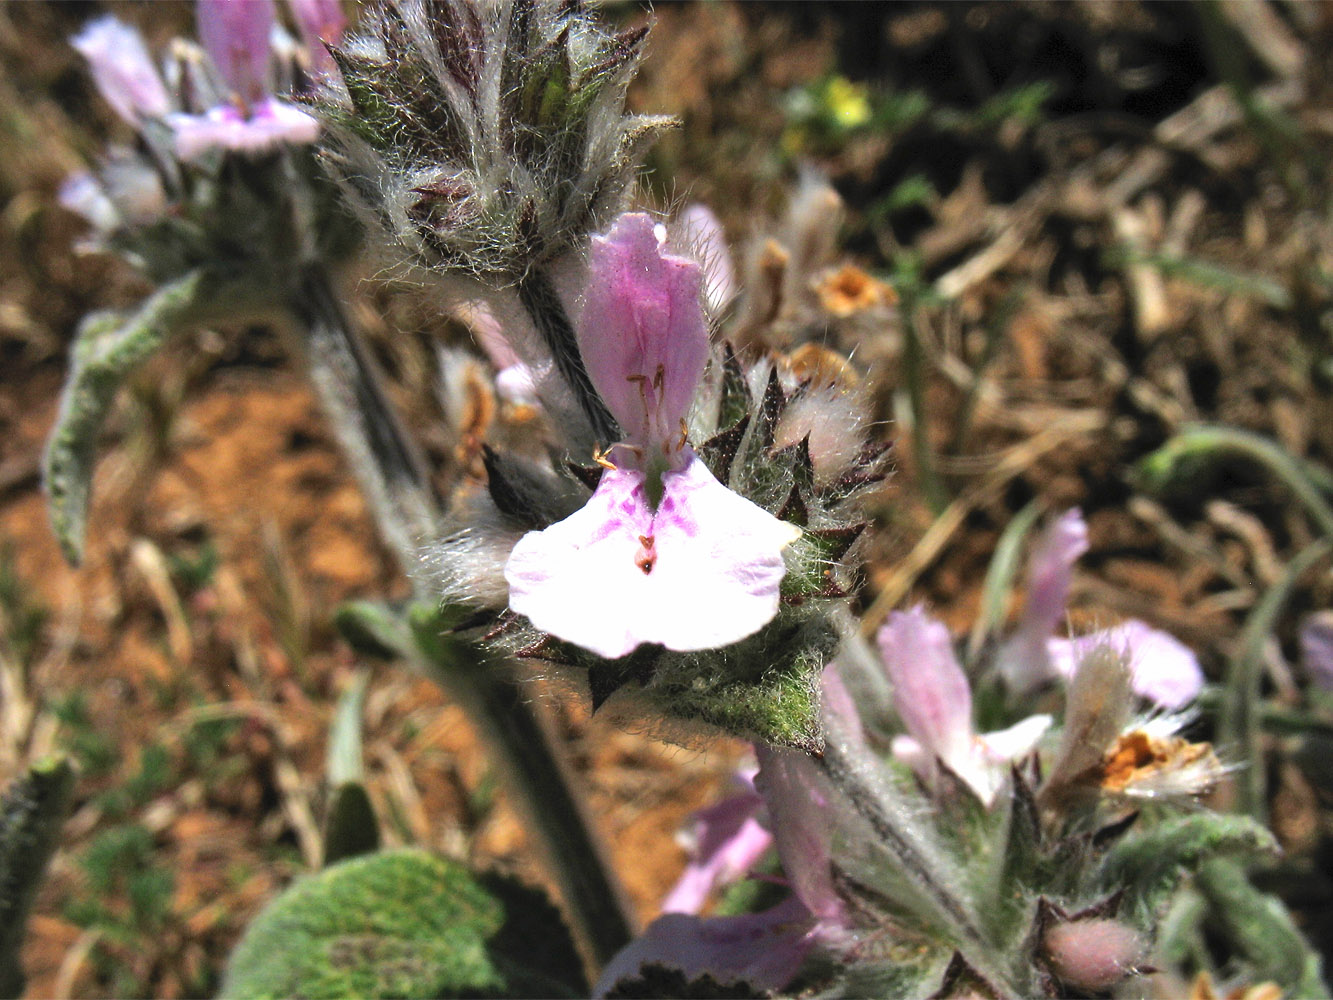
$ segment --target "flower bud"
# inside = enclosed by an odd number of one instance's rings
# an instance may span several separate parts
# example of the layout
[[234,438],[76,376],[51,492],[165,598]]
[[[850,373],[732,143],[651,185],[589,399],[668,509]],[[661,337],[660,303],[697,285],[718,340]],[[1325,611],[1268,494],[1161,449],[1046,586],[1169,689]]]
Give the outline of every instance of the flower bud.
[[1116,920],[1104,918],[1092,918],[1055,924],[1045,932],[1043,943],[1052,969],[1062,982],[1081,991],[1100,993],[1109,989],[1134,972],[1145,951],[1143,940],[1137,931]]

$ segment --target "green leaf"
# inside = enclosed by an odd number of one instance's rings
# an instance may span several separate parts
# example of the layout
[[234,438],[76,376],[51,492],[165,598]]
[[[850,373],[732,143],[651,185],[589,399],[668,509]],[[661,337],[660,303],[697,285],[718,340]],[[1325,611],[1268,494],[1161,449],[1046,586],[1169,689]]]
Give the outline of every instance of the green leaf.
[[400,613],[382,603],[364,600],[353,600],[341,604],[334,613],[334,624],[342,638],[360,655],[386,660],[410,658],[412,649],[411,630]]
[[1006,526],[998,541],[986,573],[982,597],[982,607],[969,638],[968,651],[969,660],[974,660],[984,645],[986,638],[1003,624],[1008,602],[1021,564],[1021,553],[1023,542],[1041,513],[1040,505],[1032,500]]
[[0,996],[20,996],[24,990],[24,978],[19,962],[19,953],[28,913],[58,840],[61,827],[69,806],[74,786],[74,772],[68,761],[62,757],[40,761],[9,788],[0,803]]
[[362,757],[361,718],[369,673],[362,671],[348,690],[340,697],[330,735],[327,768],[329,785],[333,789],[326,818],[324,844],[324,866],[347,858],[376,851],[380,844],[379,828],[372,804],[363,784],[364,772]]
[[477,877],[463,865],[415,849],[349,859],[295,883],[254,920],[230,959],[220,996],[224,998],[445,997],[587,996],[576,950],[558,914],[542,894],[496,875]]
[[1254,858],[1277,854],[1278,846],[1272,832],[1248,817],[1201,812],[1171,819],[1146,832],[1127,836],[1109,850],[1102,867],[1102,887],[1109,891],[1125,889],[1125,908],[1132,912],[1135,908],[1151,921],[1185,873],[1197,870],[1205,861],[1222,856]]
[[1232,859],[1222,858],[1209,861],[1201,867],[1196,880],[1197,889],[1209,905],[1211,915],[1236,948],[1253,966],[1255,981],[1271,980],[1281,986],[1284,995],[1307,998],[1328,998],[1330,994],[1321,977],[1321,960],[1302,936],[1288,911],[1278,898],[1260,891],[1252,885],[1243,868]]
[[76,566],[81,558],[97,436],[118,389],[130,372],[154,353],[197,314],[205,274],[197,269],[154,293],[127,317],[104,312],[90,315],[81,324],[74,347],[71,370],[62,395],[58,416],[45,456],[44,470],[53,527],[67,559]]

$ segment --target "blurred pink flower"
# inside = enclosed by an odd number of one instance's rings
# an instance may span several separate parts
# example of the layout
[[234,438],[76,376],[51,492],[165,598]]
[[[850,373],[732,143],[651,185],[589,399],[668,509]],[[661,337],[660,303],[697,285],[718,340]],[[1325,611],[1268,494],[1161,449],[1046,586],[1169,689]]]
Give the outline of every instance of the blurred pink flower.
[[746,875],[774,842],[772,834],[757,819],[764,802],[754,789],[752,771],[736,775],[747,789],[694,814],[685,834],[691,858],[680,878],[664,899],[661,910],[665,913],[698,913],[716,887],[736,880]]
[[1049,524],[1035,542],[1028,563],[1026,602],[1018,627],[1000,649],[997,658],[997,668],[1012,690],[1021,693],[1033,689],[1054,678],[1055,671],[1047,649],[1047,643],[1065,614],[1067,600],[1076,562],[1088,549],[1087,527],[1078,508],[1074,508],[1064,513]]
[[1323,611],[1309,615],[1302,623],[1299,638],[1303,664],[1312,681],[1323,690],[1333,690],[1333,612]]
[[638,977],[643,966],[656,964],[681,971],[689,981],[708,975],[721,984],[745,983],[757,990],[779,990],[791,980],[815,943],[809,932],[813,919],[795,896],[761,913],[707,918],[671,912],[654,921],[641,936],[619,952],[603,971],[593,991],[593,997],[605,997],[620,981]]
[[297,23],[314,72],[323,75],[330,75],[336,71],[336,65],[325,44],[335,45],[340,41],[347,22],[340,0],[289,0],[291,9]]
[[196,0],[196,20],[199,40],[231,92],[245,106],[256,104],[269,93],[270,37],[274,21],[274,8],[272,0]]
[[1173,711],[1182,708],[1197,697],[1204,685],[1204,676],[1195,653],[1168,633],[1154,628],[1137,619],[1130,619],[1116,626],[1070,639],[1053,638],[1048,641],[1049,655],[1057,673],[1067,680],[1072,677],[1079,663],[1088,652],[1100,646],[1109,646],[1129,662],[1131,673],[1131,685],[1133,692],[1163,708]]
[[784,566],[782,551],[800,532],[719,483],[686,443],[685,420],[708,359],[708,338],[701,305],[701,271],[694,261],[664,253],[649,215],[622,215],[609,234],[592,240],[588,290],[578,326],[579,346],[592,381],[626,435],[607,452],[611,457],[589,504],[561,522],[521,538],[505,567],[511,608],[545,631],[608,658],[621,657],[648,641],[684,652],[734,643],[758,630],[776,615]]
[[182,112],[171,114],[168,119],[175,134],[176,153],[182,160],[193,160],[215,148],[250,154],[264,153],[284,144],[310,144],[320,133],[317,120],[291,103],[271,97],[269,71],[271,58],[270,37],[274,20],[273,0],[198,0],[196,10],[200,40],[226,85],[230,88],[230,101],[197,114]]
[[171,117],[176,140],[176,153],[184,160],[194,160],[211,149],[220,148],[250,154],[266,152],[286,143],[309,144],[318,137],[319,125],[314,118],[290,104],[270,97],[249,107],[247,115],[228,105],[213,108],[199,115],[178,114]]
[[1029,561],[1027,602],[1019,625],[997,654],[997,668],[1013,691],[1022,693],[1058,677],[1070,680],[1083,656],[1098,646],[1110,644],[1131,663],[1133,692],[1166,709],[1178,709],[1197,697],[1205,679],[1195,654],[1169,634],[1135,619],[1083,636],[1066,639],[1052,636],[1064,614],[1075,563],[1088,550],[1087,527],[1078,509],[1071,509],[1053,521],[1036,541]]
[[140,34],[136,29],[109,15],[89,22],[71,41],[72,46],[87,60],[98,90],[122,119],[137,127],[146,119],[165,117],[172,107],[169,94]]
[[1032,716],[1005,730],[976,735],[972,717],[972,697],[967,678],[957,661],[947,628],[917,607],[905,612],[893,612],[877,636],[882,660],[893,687],[894,706],[909,735],[894,738],[892,753],[929,779],[935,777],[937,760],[970,787],[985,806],[990,806],[1006,778],[1011,762],[1030,754],[1053,720],[1047,715]]

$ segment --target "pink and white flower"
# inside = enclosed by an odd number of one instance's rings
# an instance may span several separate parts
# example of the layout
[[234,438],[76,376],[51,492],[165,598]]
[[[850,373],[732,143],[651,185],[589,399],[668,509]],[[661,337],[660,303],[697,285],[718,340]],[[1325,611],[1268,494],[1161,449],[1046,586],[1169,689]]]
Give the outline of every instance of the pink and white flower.
[[197,0],[197,23],[201,42],[230,92],[230,101],[197,114],[178,112],[167,117],[175,135],[176,154],[183,160],[193,160],[216,148],[251,154],[264,153],[283,144],[310,144],[319,136],[319,125],[315,118],[290,103],[271,96],[269,74],[271,58],[270,39],[274,21],[273,0]]
[[936,777],[938,761],[969,786],[983,804],[990,807],[1005,780],[1011,763],[1030,754],[1053,721],[1049,715],[1034,715],[1007,729],[980,735],[974,731],[972,696],[968,681],[956,658],[947,628],[917,607],[908,611],[892,613],[878,635],[881,658],[892,685],[894,706],[908,733],[894,738],[891,748],[895,756],[929,779]]
[[691,856],[681,877],[663,900],[663,913],[699,913],[715,887],[743,878],[773,845],[773,836],[758,819],[764,802],[754,788],[754,768],[738,773],[737,778],[744,786],[744,790],[694,814],[682,837]]
[[622,215],[609,234],[592,240],[588,288],[578,326],[578,342],[591,380],[626,435],[602,459],[607,468],[587,505],[561,522],[523,536],[504,567],[513,611],[526,615],[535,627],[608,658],[622,657],[646,642],[685,652],[731,644],[757,631],[776,615],[784,569],[783,550],[800,532],[719,483],[687,443],[686,419],[709,357],[708,334],[701,303],[702,275],[697,263],[665,252],[649,215]]
[[139,32],[111,15],[90,22],[70,40],[74,48],[87,60],[98,90],[122,119],[138,128],[148,119],[165,117],[172,108],[171,98]]
[[1133,692],[1161,707],[1176,711],[1198,696],[1205,679],[1195,654],[1171,635],[1135,619],[1090,634],[1066,639],[1052,635],[1064,613],[1076,561],[1088,548],[1087,527],[1078,509],[1069,510],[1051,523],[1035,543],[1029,562],[1027,602],[1015,633],[1000,647],[996,667],[1013,690],[1022,693],[1056,678],[1072,679],[1081,659],[1091,650],[1108,644],[1131,664]]

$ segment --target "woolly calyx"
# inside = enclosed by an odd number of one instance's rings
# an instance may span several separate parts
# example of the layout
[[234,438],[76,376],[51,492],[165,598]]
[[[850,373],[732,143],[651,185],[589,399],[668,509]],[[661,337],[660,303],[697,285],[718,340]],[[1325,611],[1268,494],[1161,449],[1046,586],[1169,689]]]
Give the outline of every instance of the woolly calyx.
[[328,162],[358,208],[381,228],[394,255],[426,269],[479,276],[508,285],[574,247],[608,220],[618,207],[649,142],[675,121],[667,118],[625,115],[624,95],[639,59],[647,28],[609,35],[581,5],[548,0],[391,0],[363,21],[362,32],[333,50],[345,87],[327,89],[318,103],[337,149]]

